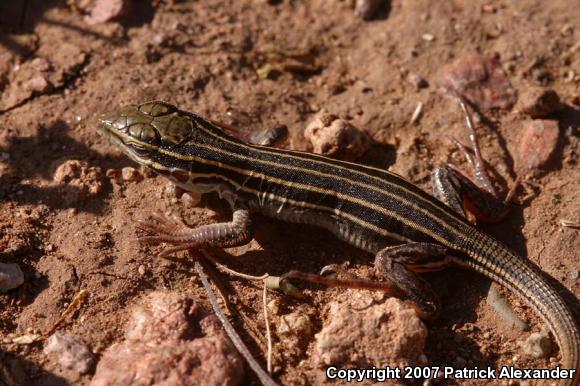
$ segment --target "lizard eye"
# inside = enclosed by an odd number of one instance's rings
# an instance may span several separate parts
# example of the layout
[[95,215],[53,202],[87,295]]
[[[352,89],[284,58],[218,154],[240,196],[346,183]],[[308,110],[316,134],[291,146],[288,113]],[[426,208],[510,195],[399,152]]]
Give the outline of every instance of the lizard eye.
[[128,134],[133,138],[138,141],[153,145],[157,145],[159,141],[159,134],[156,129],[152,126],[148,124],[144,123],[136,123],[131,125],[128,130]]
[[156,149],[159,143],[159,134],[155,128],[148,124],[144,123],[136,123],[128,127],[128,134],[134,139],[128,144],[138,156],[143,157],[147,156]]

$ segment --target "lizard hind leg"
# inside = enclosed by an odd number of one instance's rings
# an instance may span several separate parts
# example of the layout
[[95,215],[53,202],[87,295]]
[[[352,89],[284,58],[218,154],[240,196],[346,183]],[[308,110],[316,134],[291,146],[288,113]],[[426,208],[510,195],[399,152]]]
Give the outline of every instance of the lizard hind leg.
[[428,283],[416,273],[443,269],[448,265],[447,248],[436,244],[416,242],[384,248],[375,255],[375,268],[389,281],[403,293],[405,299],[412,301],[420,317],[426,320],[434,320],[440,312],[440,300]]
[[[496,222],[507,214],[509,209],[506,203],[496,198],[489,193],[482,190],[451,165],[435,167],[432,177],[432,184],[435,197],[446,204],[458,213],[464,216],[472,223],[476,220],[487,222]],[[527,324],[520,318],[515,313],[507,301],[500,292],[497,284],[492,282],[485,301],[505,320],[515,325],[522,330],[527,329]]]
[[[476,131],[468,109],[462,97],[458,95],[458,101],[464,115],[471,145],[471,150],[454,138],[454,142],[466,157],[473,171],[475,183],[452,165],[443,165],[435,168],[432,174],[432,183],[434,196],[472,223],[478,221],[492,223],[498,222],[504,218],[509,211],[509,202],[518,183],[512,189],[505,200],[502,200],[490,179],[484,164],[480,149]],[[526,323],[517,316],[506,300],[499,291],[497,283],[493,282],[490,287],[486,300],[498,313],[501,317],[517,326],[522,330],[527,327]]]

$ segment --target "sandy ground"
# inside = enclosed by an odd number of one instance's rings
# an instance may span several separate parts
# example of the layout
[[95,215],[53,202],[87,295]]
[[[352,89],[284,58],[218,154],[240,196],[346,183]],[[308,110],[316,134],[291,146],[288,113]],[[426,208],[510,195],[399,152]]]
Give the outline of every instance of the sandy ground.
[[[85,289],[90,299],[60,328],[80,335],[96,354],[121,338],[131,305],[153,289],[169,289],[207,298],[188,266],[156,259],[157,248],[141,247],[136,240],[135,222],[155,210],[180,212],[193,225],[229,219],[228,206],[211,195],[194,209],[174,197],[172,187],[161,177],[147,177],[140,181],[114,181],[106,171],[134,165],[97,133],[90,120],[97,113],[125,104],[160,99],[249,131],[284,123],[291,130],[287,148],[309,150],[302,130],[322,108],[341,117],[367,132],[376,143],[358,162],[389,168],[430,191],[429,175],[435,165],[451,162],[467,171],[467,162],[447,137],[452,134],[464,142],[468,141],[458,105],[441,92],[443,66],[472,51],[497,59],[517,97],[533,86],[554,88],[567,108],[549,118],[558,124],[558,136],[549,163],[530,174],[522,167],[520,141],[531,118],[508,107],[483,110],[489,125],[479,125],[482,150],[499,186],[505,193],[518,175],[525,177],[514,207],[504,222],[483,228],[538,265],[558,282],[571,307],[578,313],[580,240],[578,228],[561,226],[561,220],[580,221],[580,173],[578,169],[580,41],[580,9],[572,0],[533,1],[456,1],[397,0],[378,10],[373,20],[365,21],[355,15],[350,1],[250,1],[134,2],[129,14],[118,20],[90,25],[82,14],[62,2],[30,0],[26,6],[1,12],[0,58],[0,263],[18,263],[24,272],[25,284],[0,296],[0,359],[9,364],[15,379],[32,385],[89,384],[92,373],[72,378],[42,352],[42,344],[18,345],[9,343],[12,337],[49,331],[78,292]],[[442,316],[430,325],[425,353],[431,365],[453,364],[460,355],[468,366],[496,366],[545,367],[558,360],[557,350],[548,358],[533,360],[523,356],[518,344],[528,336],[501,319],[484,301],[490,281],[473,273],[453,269],[427,275],[443,302]],[[349,263],[354,272],[365,272],[373,259],[319,230],[259,218],[256,239],[246,247],[227,250],[229,266],[242,272],[279,274],[294,268],[314,273],[330,262]],[[305,341],[301,350],[275,354],[275,378],[285,384],[306,384],[320,380],[320,371],[312,363],[312,340]],[[343,291],[309,288],[305,299],[299,301],[272,294],[282,305],[282,313],[301,307],[312,319],[316,330],[326,323],[329,303]],[[311,50],[316,72],[276,71],[263,80],[256,73],[273,59],[264,53],[273,46],[287,50]],[[262,330],[260,287],[227,278],[232,300]],[[532,332],[541,330],[540,319],[518,300],[507,294],[517,313],[530,321]],[[419,101],[424,106],[417,122],[409,121]],[[256,355],[263,356],[259,347],[245,336]],[[78,170],[69,170],[68,160],[79,160]],[[417,76],[428,83],[416,87]],[[248,370],[246,381],[257,383]]]

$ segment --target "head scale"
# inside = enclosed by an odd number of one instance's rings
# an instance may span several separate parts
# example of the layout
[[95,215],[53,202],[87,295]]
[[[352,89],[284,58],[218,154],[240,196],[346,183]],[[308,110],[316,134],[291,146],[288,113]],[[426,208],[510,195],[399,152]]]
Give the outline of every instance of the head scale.
[[178,146],[188,140],[193,134],[195,123],[189,116],[172,105],[162,101],[153,101],[133,106],[127,106],[117,110],[99,115],[97,119],[99,130],[133,159],[139,163],[159,171],[160,165],[153,160],[161,147],[173,147]]

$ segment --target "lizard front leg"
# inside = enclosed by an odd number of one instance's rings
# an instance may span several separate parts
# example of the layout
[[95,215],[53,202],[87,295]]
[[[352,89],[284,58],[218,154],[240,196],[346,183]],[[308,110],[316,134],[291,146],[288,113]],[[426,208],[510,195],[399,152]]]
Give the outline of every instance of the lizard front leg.
[[149,220],[141,222],[139,227],[149,234],[138,238],[143,243],[156,245],[162,243],[172,244],[173,246],[162,251],[158,257],[166,257],[171,254],[180,251],[204,247],[217,247],[222,248],[233,247],[247,244],[253,237],[253,228],[251,214],[247,209],[238,209],[233,212],[232,221],[227,222],[204,225],[198,227],[192,228],[180,221],[160,214],[153,214]]

